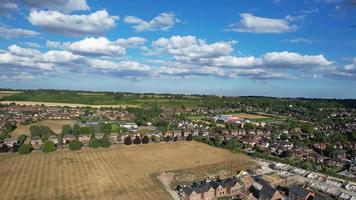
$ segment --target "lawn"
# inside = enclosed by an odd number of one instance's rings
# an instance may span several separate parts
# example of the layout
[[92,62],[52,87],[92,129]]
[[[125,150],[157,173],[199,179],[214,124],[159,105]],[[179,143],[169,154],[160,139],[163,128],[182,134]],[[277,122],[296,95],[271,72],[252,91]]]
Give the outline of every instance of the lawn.
[[[236,161],[238,160],[245,164],[249,158],[240,154],[235,154],[225,150],[194,142],[180,142],[178,143],[165,143],[141,145],[138,146],[134,145],[129,146],[119,145],[113,146],[107,149],[84,149],[77,152],[71,152],[68,150],[64,150],[46,154],[44,153],[32,153],[28,155],[4,155],[0,156],[0,176],[1,182],[0,186],[1,198],[9,200],[16,199],[100,199],[106,200],[115,199],[146,199],[165,200],[171,198],[160,183],[152,174],[156,174],[161,172],[185,169],[194,169],[191,173],[200,173],[198,166],[217,166],[217,163]],[[246,167],[240,164],[241,169]]]
[[[42,120],[44,121],[40,121],[33,124],[32,125],[44,125],[49,127],[54,133],[58,134],[61,132],[63,125],[72,125],[77,121],[73,120]],[[12,136],[18,136],[22,134],[29,135],[30,135],[30,133],[29,129],[31,125],[22,125],[18,125],[16,129],[13,131]]]

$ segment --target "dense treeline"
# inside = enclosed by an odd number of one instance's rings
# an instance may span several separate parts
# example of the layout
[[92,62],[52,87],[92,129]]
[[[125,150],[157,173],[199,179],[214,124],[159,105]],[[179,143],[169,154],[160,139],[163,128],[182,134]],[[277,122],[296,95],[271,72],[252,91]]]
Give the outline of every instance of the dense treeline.
[[4,97],[3,100],[16,101],[30,101],[47,102],[70,103],[96,105],[117,105],[121,104],[138,105],[144,106],[157,104],[162,105],[189,107],[204,107],[209,109],[226,108],[239,108],[243,106],[265,109],[264,108],[272,107],[278,110],[286,110],[301,107],[309,109],[322,108],[356,108],[356,100],[352,99],[317,99],[295,98],[285,98],[263,97],[256,96],[236,97],[231,97],[223,96],[223,97],[204,95],[192,95],[170,94],[136,93],[102,92],[74,91],[64,90],[26,90],[20,93],[16,93],[10,96]]

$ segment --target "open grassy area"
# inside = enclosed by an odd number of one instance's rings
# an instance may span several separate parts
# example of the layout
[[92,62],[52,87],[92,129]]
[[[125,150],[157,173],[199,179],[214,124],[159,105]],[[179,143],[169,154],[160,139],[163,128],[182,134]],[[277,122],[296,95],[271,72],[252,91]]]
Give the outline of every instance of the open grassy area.
[[[63,125],[73,125],[75,122],[75,120],[42,120],[44,121],[37,122],[32,125],[43,125],[47,126],[57,134],[58,134],[61,132]],[[17,125],[17,128],[13,131],[12,136],[14,136],[16,137],[22,134],[29,135],[30,135],[30,133],[29,129],[31,125]]]
[[66,150],[59,151],[47,154],[43,153],[34,153],[27,155],[6,155],[0,156],[0,176],[1,182],[0,186],[1,198],[9,200],[16,199],[108,199],[148,199],[163,200],[170,199],[169,195],[164,189],[160,183],[152,178],[152,175],[160,172],[194,168],[199,172],[198,166],[203,166],[214,165],[222,162],[239,161],[246,162],[247,157],[239,154],[235,154],[225,150],[194,142],[181,142],[177,143],[165,143],[127,146],[123,145],[117,145],[107,149],[86,149],[76,152],[70,152]]

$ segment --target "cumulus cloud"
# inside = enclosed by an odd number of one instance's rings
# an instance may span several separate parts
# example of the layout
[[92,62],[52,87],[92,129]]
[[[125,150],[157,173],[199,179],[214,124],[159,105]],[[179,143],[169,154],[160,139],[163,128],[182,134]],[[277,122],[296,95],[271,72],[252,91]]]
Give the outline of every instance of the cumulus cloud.
[[157,51],[163,54],[168,54],[173,60],[156,63],[164,67],[161,74],[171,74],[175,73],[186,76],[191,75],[210,75],[228,77],[234,77],[241,76],[256,79],[279,79],[284,78],[289,79],[295,77],[286,72],[291,70],[301,72],[314,71],[326,71],[331,69],[334,63],[326,58],[322,55],[304,55],[293,52],[284,51],[280,52],[268,52],[260,57],[250,56],[237,56],[233,55],[233,45],[237,42],[231,41],[223,41],[212,43],[207,43],[207,41],[191,36],[173,36],[170,38],[161,38],[152,42],[152,51]]
[[172,55],[173,55],[175,59],[183,61],[189,61],[201,58],[207,58],[225,56],[230,54],[233,50],[232,45],[236,43],[236,41],[220,42],[209,44],[204,40],[196,38],[195,36],[189,36],[173,36],[170,38],[161,38],[153,42],[153,46],[156,51],[167,52]]
[[74,62],[79,60],[81,57],[70,52],[66,51],[50,51],[43,53],[38,50],[29,48],[24,48],[16,45],[12,45],[8,47],[8,51],[4,51],[0,52],[0,67],[5,68],[9,68],[15,67],[13,68],[23,69],[30,68],[40,70],[53,70],[55,67],[69,65]]
[[275,68],[283,67],[284,68],[317,68],[331,66],[332,62],[328,60],[322,55],[302,55],[292,52],[282,51],[284,52],[272,52],[266,53],[263,57],[263,63],[267,66],[269,66]]
[[83,55],[96,56],[105,56],[126,55],[126,48],[133,48],[141,46],[145,43],[146,39],[139,37],[131,37],[126,39],[120,38],[115,41],[111,41],[104,37],[99,37],[97,38],[91,37],[79,41],[73,42],[65,42],[63,43],[51,41],[47,41],[47,47],[52,48],[60,48],[68,50],[77,54]]
[[47,1],[31,0],[24,0],[24,4],[31,9],[43,10],[43,9],[60,11],[60,12],[68,14],[74,11],[77,11],[90,10],[89,6],[87,4],[86,0],[51,0]]
[[40,35],[40,33],[30,30],[19,28],[12,28],[0,25],[0,36],[2,37],[9,38],[26,37],[32,37]]
[[150,21],[146,21],[140,18],[133,16],[126,16],[124,19],[124,23],[130,24],[134,24],[132,26],[134,30],[139,32],[148,31],[166,31],[172,28],[175,24],[180,22],[180,20],[176,17],[174,13],[168,13],[164,12],[155,17],[151,20]]
[[347,64],[342,67],[337,68],[335,67],[329,76],[331,77],[344,78],[351,79],[355,79],[356,81],[356,57],[354,57],[351,61],[351,62]]
[[72,36],[95,35],[101,35],[116,26],[116,20],[119,18],[116,16],[110,16],[106,10],[100,10],[90,14],[86,15],[69,15],[61,13],[57,11],[38,11],[34,10],[30,12],[28,19],[32,25],[40,26],[43,30],[54,33]]
[[256,16],[250,13],[241,13],[240,16],[240,21],[236,23],[232,24],[230,24],[228,28],[225,30],[230,31],[238,32],[257,33],[278,33],[293,32],[297,30],[298,26],[297,25],[290,22],[289,20],[285,19],[279,19],[267,18]]

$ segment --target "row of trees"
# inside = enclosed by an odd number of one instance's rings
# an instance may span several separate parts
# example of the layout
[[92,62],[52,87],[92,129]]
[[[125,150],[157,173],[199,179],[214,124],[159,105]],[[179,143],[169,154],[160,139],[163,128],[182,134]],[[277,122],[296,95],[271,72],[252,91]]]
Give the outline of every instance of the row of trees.
[[[160,142],[160,140],[158,137],[154,136],[153,135],[150,139],[147,135],[145,135],[141,138],[140,136],[135,136],[132,140],[132,137],[131,136],[127,136],[124,141],[124,144],[128,145],[135,144],[147,144],[151,141],[152,142]],[[178,136],[171,137],[170,135],[166,135],[163,139],[163,141],[167,142],[171,141],[175,142],[178,141]],[[192,141],[193,139],[193,138],[192,134],[189,134],[186,138],[187,141]]]

